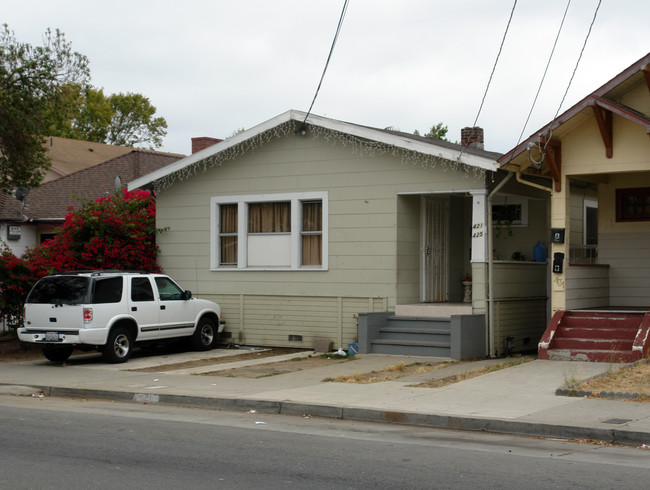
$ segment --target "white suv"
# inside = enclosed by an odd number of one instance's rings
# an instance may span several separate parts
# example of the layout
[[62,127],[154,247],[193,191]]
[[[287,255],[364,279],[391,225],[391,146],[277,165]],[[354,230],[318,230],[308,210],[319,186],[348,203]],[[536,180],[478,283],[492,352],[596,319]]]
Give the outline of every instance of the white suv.
[[212,301],[193,298],[191,292],[183,289],[166,275],[138,272],[110,271],[80,271],[50,275],[43,278],[33,287],[26,300],[24,327],[18,329],[18,335],[21,341],[41,344],[44,356],[51,361],[63,362],[70,356],[74,348],[101,350],[105,360],[112,363],[126,362],[131,355],[134,343],[182,337],[188,337],[195,350],[210,350],[224,327],[220,306]]

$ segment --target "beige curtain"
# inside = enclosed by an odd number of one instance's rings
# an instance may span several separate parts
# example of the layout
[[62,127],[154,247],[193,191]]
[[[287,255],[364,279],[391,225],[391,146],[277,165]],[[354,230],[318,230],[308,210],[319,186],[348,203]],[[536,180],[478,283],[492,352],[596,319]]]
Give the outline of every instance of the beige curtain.
[[322,201],[315,202],[303,202],[302,207],[302,265],[322,265]]
[[291,232],[291,206],[290,202],[272,202],[268,203],[253,203],[249,204],[248,233],[276,233]]
[[237,231],[238,216],[237,213],[237,204],[226,204],[220,206],[220,264],[225,265],[236,265],[238,260],[237,251],[238,246]]

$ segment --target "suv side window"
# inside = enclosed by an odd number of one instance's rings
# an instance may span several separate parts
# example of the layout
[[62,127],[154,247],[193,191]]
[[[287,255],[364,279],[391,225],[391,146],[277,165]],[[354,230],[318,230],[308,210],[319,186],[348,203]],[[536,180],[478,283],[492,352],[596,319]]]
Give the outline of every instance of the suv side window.
[[174,283],[168,278],[164,277],[156,277],[155,280],[161,300],[182,300],[184,291]]
[[92,302],[93,304],[106,303],[118,303],[121,301],[123,289],[123,277],[113,277],[111,278],[99,278],[94,281]]
[[149,278],[145,277],[133,277],[131,284],[131,301],[137,302],[154,301],[154,296],[152,287]]

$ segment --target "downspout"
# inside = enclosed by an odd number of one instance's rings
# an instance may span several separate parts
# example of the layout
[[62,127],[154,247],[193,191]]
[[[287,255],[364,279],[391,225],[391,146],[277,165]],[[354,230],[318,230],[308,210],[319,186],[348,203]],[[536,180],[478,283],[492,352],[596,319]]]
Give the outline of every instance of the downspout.
[[511,171],[488,195],[488,207],[487,211],[488,231],[488,287],[487,291],[488,307],[488,330],[489,334],[488,343],[488,352],[490,357],[495,357],[495,351],[494,346],[495,342],[494,321],[494,311],[493,290],[494,284],[493,273],[494,269],[493,256],[493,235],[492,204],[493,198],[501,189],[514,175]]
[[516,172],[516,179],[519,183],[533,187],[550,193],[552,196],[553,189],[533,182],[527,181],[523,179],[520,172]]

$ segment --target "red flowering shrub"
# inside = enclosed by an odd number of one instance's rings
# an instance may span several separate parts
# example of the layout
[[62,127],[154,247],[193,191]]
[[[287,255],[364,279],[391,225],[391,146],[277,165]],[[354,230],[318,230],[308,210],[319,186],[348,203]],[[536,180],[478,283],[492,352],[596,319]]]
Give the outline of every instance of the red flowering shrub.
[[0,317],[4,317],[9,327],[15,328],[22,323],[23,304],[26,297],[32,286],[38,279],[33,273],[26,262],[16,257],[7,248],[3,248],[0,252]]
[[149,192],[139,190],[124,192],[100,198],[94,202],[89,202],[80,210],[68,213],[64,223],[53,239],[32,250],[28,251],[25,257],[35,271],[41,275],[48,273],[72,270],[93,269],[143,270],[149,272],[159,272],[160,268],[156,262],[157,247],[155,243],[155,235],[158,230],[155,227],[155,200]]
[[8,318],[18,316],[17,322],[22,321],[22,306],[27,294],[35,282],[46,274],[74,270],[95,270],[100,269],[141,270],[149,272],[161,272],[156,260],[158,248],[155,242],[155,233],[163,231],[155,228],[155,199],[149,192],[140,190],[130,191],[123,192],[100,198],[94,202],[87,202],[81,210],[69,212],[54,238],[33,249],[28,250],[22,259],[16,258],[9,250],[3,250],[0,256],[0,290],[2,294],[0,301],[0,314]]

